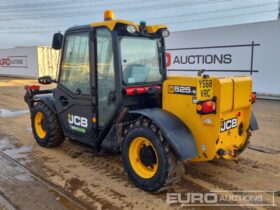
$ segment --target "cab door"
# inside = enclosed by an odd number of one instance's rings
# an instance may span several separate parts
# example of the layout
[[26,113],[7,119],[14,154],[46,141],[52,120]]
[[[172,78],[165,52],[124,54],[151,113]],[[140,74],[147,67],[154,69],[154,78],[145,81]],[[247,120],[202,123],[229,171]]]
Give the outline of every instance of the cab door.
[[97,89],[97,122],[99,130],[104,130],[109,123],[111,121],[116,110],[116,72],[114,62],[113,44],[112,33],[108,29],[104,27],[99,27],[101,28],[96,28],[96,55],[97,63],[96,61]]
[[66,135],[75,139],[88,142],[93,143],[95,134],[96,132],[94,120],[96,114],[95,111],[95,104],[92,99],[92,80],[93,74],[90,70],[91,62],[94,62],[89,58],[94,57],[90,52],[93,44],[90,40],[90,30],[86,31],[81,31],[69,32],[65,37],[64,45],[61,57],[62,57],[60,69],[60,73],[58,83],[56,94],[56,107]]

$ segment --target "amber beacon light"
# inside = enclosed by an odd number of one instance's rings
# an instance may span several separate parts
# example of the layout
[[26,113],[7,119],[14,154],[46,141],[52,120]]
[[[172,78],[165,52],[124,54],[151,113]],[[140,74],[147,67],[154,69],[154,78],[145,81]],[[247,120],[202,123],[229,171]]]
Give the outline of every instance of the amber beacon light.
[[115,15],[113,11],[111,10],[106,10],[104,13],[104,20],[106,21],[115,19]]

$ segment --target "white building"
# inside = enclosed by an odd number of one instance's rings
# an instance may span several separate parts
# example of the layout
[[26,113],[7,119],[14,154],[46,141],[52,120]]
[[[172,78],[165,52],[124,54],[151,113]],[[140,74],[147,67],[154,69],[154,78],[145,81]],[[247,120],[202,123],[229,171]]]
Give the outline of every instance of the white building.
[[34,46],[30,47],[19,47],[7,49],[0,49],[0,76],[16,76],[33,78],[37,78],[44,75],[51,75],[54,79],[56,76],[58,59],[59,57],[59,52],[55,50],[48,46]]
[[167,57],[169,73],[174,75],[196,74],[198,70],[205,69],[211,75],[227,76],[230,75],[250,75],[253,79],[253,90],[257,92],[272,95],[280,95],[280,20],[273,21],[227,26],[205,29],[173,32],[166,42],[166,47],[168,52]]

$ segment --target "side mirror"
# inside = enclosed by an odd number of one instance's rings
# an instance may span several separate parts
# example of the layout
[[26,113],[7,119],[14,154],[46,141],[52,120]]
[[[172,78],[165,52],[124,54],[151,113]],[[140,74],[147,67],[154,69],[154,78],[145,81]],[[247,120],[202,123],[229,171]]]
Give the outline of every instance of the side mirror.
[[59,31],[58,33],[56,33],[53,35],[52,48],[56,50],[60,50],[62,48],[63,38],[64,37],[63,34],[62,35]]
[[38,78],[38,82],[41,84],[47,85],[52,83],[53,82],[57,82],[53,80],[51,76],[43,76]]

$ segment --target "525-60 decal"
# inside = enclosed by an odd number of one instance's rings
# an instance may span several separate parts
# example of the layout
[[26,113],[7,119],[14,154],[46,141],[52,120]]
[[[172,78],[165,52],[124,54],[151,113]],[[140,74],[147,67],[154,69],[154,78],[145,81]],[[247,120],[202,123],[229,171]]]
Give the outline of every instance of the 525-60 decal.
[[187,86],[173,85],[169,85],[168,88],[168,93],[172,94],[176,94],[191,95],[195,95],[196,93],[196,87],[192,86]]

